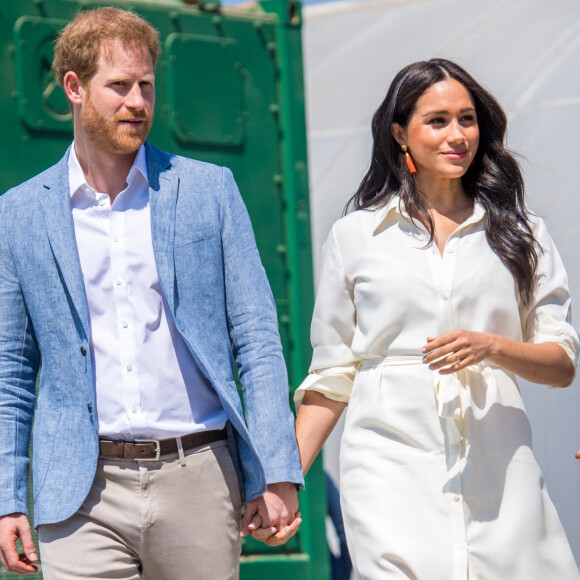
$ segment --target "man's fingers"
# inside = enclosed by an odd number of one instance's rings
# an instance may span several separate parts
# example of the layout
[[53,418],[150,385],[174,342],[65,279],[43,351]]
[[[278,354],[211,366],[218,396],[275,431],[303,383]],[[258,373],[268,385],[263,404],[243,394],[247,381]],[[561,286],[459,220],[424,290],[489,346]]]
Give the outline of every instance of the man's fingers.
[[270,527],[268,528],[261,528],[251,532],[252,537],[257,540],[264,542],[266,542],[270,537],[274,535],[277,531],[275,527]]
[[252,520],[248,526],[248,530],[252,531],[256,530],[260,528],[262,524],[262,518],[259,513],[257,513]]
[[24,550],[24,554],[28,561],[33,562],[38,561],[38,557],[36,552],[36,548],[33,541],[31,532],[30,527],[27,520],[24,525],[20,525],[18,529],[21,542]]
[[245,512],[243,518],[242,518],[240,535],[243,537],[250,533],[249,527],[255,516],[257,515],[258,505],[255,499],[247,504]]
[[289,539],[295,535],[302,520],[300,518],[296,518],[291,525],[287,526],[275,534],[269,537],[265,542],[268,546],[277,546],[286,543]]

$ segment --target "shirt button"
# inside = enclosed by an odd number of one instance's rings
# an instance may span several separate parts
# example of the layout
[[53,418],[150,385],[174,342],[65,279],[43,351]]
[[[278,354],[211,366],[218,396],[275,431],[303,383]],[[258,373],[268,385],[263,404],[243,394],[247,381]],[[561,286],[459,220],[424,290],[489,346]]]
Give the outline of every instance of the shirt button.
[[441,300],[446,301],[448,300],[448,295],[444,294],[441,295]]
[[119,240],[119,239],[116,235],[113,239],[113,240],[116,244]]
[[82,356],[86,356],[86,349],[83,345],[82,347],[81,345],[80,350]]
[[137,409],[134,405],[131,409],[131,412],[135,414],[137,413]]
[[454,252],[453,248],[449,248],[447,252],[449,253],[447,254],[452,254]]
[[127,328],[128,326],[128,322],[126,321],[122,321],[122,326],[123,328]]
[[117,278],[116,283],[116,285],[120,285],[122,284],[122,280],[121,278]]
[[133,370],[133,366],[131,364],[127,364],[126,367],[127,371],[131,372]]
[[101,199],[99,202],[99,206],[101,206],[101,207],[105,205],[105,203],[106,203],[104,199]]

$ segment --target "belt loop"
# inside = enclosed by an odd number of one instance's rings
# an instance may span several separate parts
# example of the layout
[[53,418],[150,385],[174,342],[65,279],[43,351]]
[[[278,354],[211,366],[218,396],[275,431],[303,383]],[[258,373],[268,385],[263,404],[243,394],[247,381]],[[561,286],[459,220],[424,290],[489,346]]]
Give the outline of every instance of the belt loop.
[[184,450],[183,449],[182,441],[181,437],[176,437],[176,442],[179,456],[181,464],[181,468],[186,466]]

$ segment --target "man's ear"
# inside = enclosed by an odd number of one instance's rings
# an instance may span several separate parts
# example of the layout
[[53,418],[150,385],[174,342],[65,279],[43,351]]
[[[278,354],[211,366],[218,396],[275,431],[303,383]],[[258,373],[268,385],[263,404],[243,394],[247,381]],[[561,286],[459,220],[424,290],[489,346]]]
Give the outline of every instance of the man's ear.
[[400,146],[405,145],[406,143],[406,132],[403,128],[399,123],[393,122],[391,125],[391,133],[394,138]]
[[85,91],[84,86],[77,74],[73,71],[68,71],[63,78],[63,87],[67,98],[72,105],[81,105],[83,101]]

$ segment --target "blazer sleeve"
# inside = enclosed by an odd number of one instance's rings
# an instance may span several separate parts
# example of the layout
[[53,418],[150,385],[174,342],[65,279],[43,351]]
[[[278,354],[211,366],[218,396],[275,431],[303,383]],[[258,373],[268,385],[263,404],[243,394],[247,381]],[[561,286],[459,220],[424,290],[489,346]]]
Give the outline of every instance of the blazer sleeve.
[[28,314],[11,254],[7,225],[6,205],[0,199],[0,515],[18,512],[27,513],[27,487],[29,463],[29,449],[36,395],[36,379],[40,362],[40,356],[30,318]]
[[238,374],[242,387],[246,422],[252,441],[263,467],[267,483],[290,482],[302,485],[303,480],[294,430],[294,419],[289,404],[289,392],[287,374],[278,329],[277,313],[271,290],[256,245],[252,228],[248,214],[231,172],[224,167],[222,175],[221,230],[223,249],[227,320],[233,354],[238,368]]

